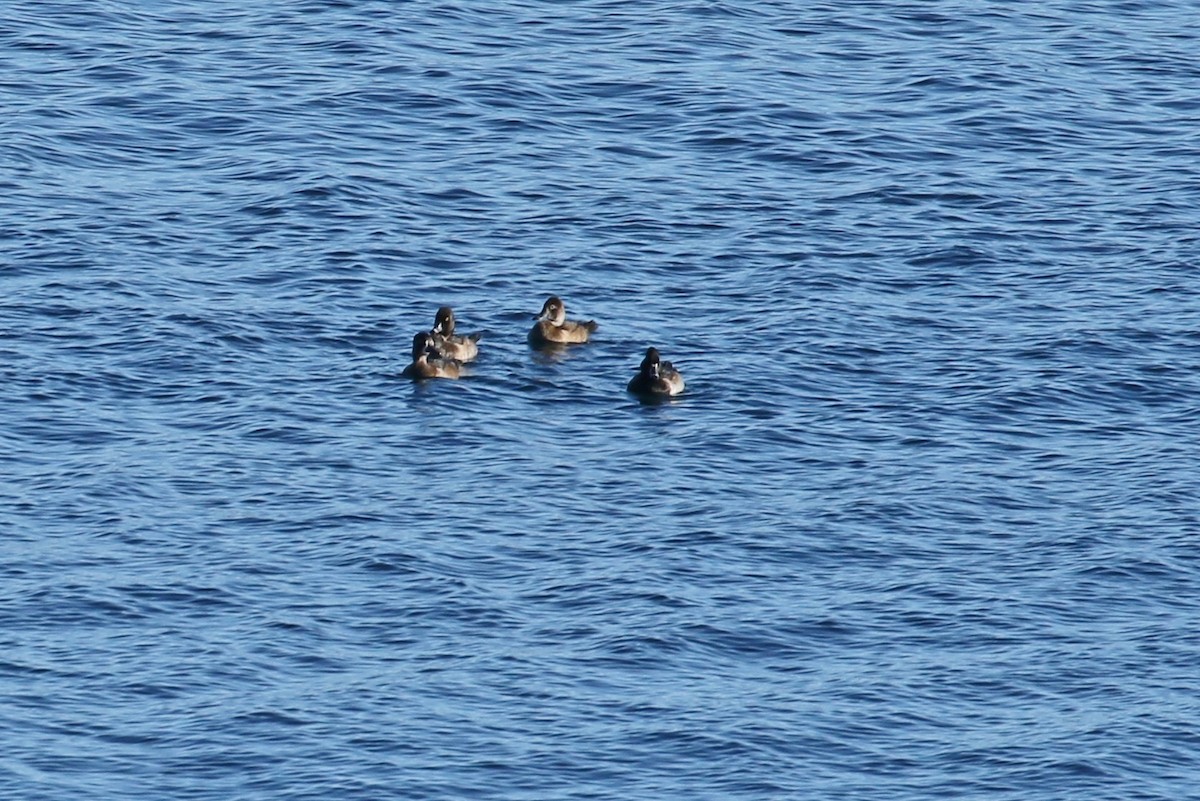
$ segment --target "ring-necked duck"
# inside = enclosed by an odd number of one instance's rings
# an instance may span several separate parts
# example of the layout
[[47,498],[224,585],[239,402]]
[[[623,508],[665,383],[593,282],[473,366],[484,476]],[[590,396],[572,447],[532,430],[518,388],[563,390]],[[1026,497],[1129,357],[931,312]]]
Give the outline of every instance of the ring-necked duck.
[[545,301],[540,314],[536,316],[537,322],[529,333],[529,341],[534,345],[580,343],[587,342],[591,333],[598,329],[598,324],[593,320],[582,322],[566,320],[565,306],[562,300],[556,296],[552,296]]
[[470,361],[476,358],[478,354],[478,342],[481,337],[481,333],[477,332],[466,335],[455,335],[455,319],[452,309],[446,305],[438,309],[433,327],[429,332],[433,347],[443,356],[463,362]]
[[449,358],[445,358],[433,347],[430,335],[426,332],[420,332],[414,336],[412,352],[412,363],[405,368],[402,375],[416,380],[434,378],[458,379],[461,374],[461,362]]
[[670,362],[661,361],[659,353],[654,347],[649,347],[638,369],[638,374],[628,383],[628,392],[647,397],[667,397],[677,395],[684,390],[685,384],[683,377]]

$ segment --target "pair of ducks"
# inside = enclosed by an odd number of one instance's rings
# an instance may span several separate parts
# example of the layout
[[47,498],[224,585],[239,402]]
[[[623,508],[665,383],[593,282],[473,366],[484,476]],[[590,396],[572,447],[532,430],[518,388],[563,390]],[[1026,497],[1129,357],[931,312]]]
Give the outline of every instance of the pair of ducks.
[[[412,362],[402,374],[417,380],[433,378],[458,379],[462,374],[462,364],[477,358],[480,333],[461,335],[455,333],[455,318],[451,308],[444,306],[438,309],[433,327],[429,331],[416,334],[413,339]],[[533,347],[548,347],[557,345],[585,343],[598,326],[594,320],[583,322],[566,320],[565,303],[556,296],[552,296],[545,301],[527,338]],[[664,362],[655,348],[649,347],[636,375],[627,386],[628,392],[645,397],[669,397],[681,393],[685,387],[683,378],[670,362]]]

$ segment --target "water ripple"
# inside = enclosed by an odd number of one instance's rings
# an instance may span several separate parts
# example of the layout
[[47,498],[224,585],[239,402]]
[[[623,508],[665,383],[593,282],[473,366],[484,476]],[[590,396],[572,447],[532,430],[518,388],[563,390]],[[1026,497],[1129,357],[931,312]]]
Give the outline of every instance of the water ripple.
[[[223,798],[917,798],[953,796],[1180,799],[1196,769],[1196,509],[1197,396],[1194,28],[1187,4],[819,4],[451,2],[399,14],[391,3],[315,0],[267,10],[189,0],[134,7],[17,1],[0,24],[4,133],[0,329],[1,443],[0,690],[11,746],[0,762],[0,796]],[[464,329],[483,332],[483,352],[465,380],[414,386],[401,378],[411,338],[451,303]],[[531,353],[523,334],[550,293],[601,327],[588,347]],[[649,344],[684,370],[689,391],[671,404],[641,405],[623,390]]]

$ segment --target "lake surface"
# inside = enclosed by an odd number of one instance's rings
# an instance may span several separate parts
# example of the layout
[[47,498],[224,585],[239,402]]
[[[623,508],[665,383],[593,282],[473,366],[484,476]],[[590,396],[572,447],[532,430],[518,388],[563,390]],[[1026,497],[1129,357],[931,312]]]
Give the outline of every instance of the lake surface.
[[[1192,2],[449,2],[8,2],[0,22],[0,797],[7,799],[621,799],[1200,799],[1200,35]],[[415,385],[401,377],[413,337],[445,303],[484,340],[466,379]],[[548,294],[601,325],[592,343],[554,354],[530,351],[524,336]],[[644,406],[624,390],[648,344],[677,364],[689,386],[678,401]]]

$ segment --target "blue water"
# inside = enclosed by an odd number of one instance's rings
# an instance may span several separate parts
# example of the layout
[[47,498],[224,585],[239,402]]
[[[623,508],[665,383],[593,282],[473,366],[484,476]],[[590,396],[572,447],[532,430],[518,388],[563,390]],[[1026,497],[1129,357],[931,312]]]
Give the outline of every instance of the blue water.
[[[1191,2],[467,2],[9,2],[0,22],[0,791],[3,799],[687,799],[1200,799],[1200,34]],[[465,330],[483,330],[483,354],[466,380],[415,386],[401,378],[413,334],[450,303]],[[593,343],[558,354],[531,353],[523,336],[550,293],[601,325]],[[648,344],[682,369],[689,389],[677,402],[642,406],[623,390]]]

